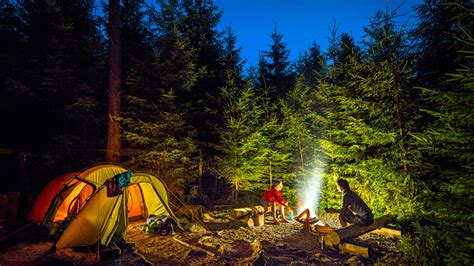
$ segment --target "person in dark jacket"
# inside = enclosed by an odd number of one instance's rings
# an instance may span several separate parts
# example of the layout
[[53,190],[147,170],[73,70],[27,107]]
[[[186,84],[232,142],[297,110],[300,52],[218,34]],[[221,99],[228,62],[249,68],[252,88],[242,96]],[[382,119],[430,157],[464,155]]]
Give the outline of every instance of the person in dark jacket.
[[343,204],[342,208],[339,213],[339,219],[343,227],[347,226],[348,224],[369,225],[373,223],[373,215],[371,210],[366,204],[357,194],[350,190],[349,185],[347,181],[343,179],[339,179],[336,183],[339,192],[343,193],[342,201],[343,199]]
[[281,196],[281,191],[283,187],[283,183],[280,181],[276,181],[273,185],[269,191],[268,191],[263,195],[262,200],[267,203],[264,205],[271,206],[272,214],[274,221],[275,224],[280,224],[277,219],[276,217],[276,213],[277,207],[280,211],[281,217],[281,222],[286,223],[290,222],[285,218],[284,212],[284,208],[288,206],[288,202],[284,199]]

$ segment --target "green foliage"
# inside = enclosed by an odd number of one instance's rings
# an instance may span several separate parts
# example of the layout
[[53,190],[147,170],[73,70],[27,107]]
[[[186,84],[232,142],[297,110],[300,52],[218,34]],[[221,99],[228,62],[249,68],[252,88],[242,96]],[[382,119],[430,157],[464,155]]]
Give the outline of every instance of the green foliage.
[[123,131],[124,147],[123,152],[124,162],[128,167],[142,171],[151,172],[164,179],[173,191],[184,191],[185,185],[192,181],[197,175],[197,161],[195,158],[197,151],[197,147],[194,141],[193,129],[187,126],[182,113],[177,112],[174,102],[174,96],[171,91],[161,95],[159,102],[155,103],[133,96],[126,97],[128,103],[127,110],[123,115]]
[[280,102],[280,108],[283,118],[283,124],[285,128],[287,148],[292,154],[291,162],[295,165],[292,171],[297,176],[302,179],[303,184],[314,166],[318,147],[316,138],[318,134],[318,130],[314,122],[315,116],[314,110],[315,106],[315,98],[310,87],[305,82],[304,78],[300,77],[297,80],[292,90],[288,92],[287,96],[284,100]]
[[312,86],[315,86],[319,77],[323,74],[323,70],[325,66],[325,59],[320,50],[319,45],[314,41],[311,46],[308,50],[305,50],[302,54],[300,53],[294,65],[296,77],[302,75],[305,81]]
[[222,125],[222,106],[219,101],[219,88],[224,87],[226,75],[225,70],[222,66],[222,59],[223,49],[221,41],[221,33],[216,29],[221,19],[222,13],[214,3],[210,0],[202,0],[198,1],[188,0],[182,0],[180,7],[182,8],[183,14],[179,21],[178,28],[183,37],[190,44],[190,49],[194,50],[194,57],[192,62],[196,65],[196,69],[201,69],[205,70],[205,74],[200,77],[193,86],[193,93],[188,95],[190,103],[187,120],[193,127],[197,129],[197,137],[200,143],[204,158],[212,158],[216,153],[214,148],[219,139],[219,129]]
[[272,102],[276,103],[279,98],[284,96],[286,92],[290,90],[293,84],[293,73],[291,72],[289,59],[289,52],[286,47],[287,45],[283,40],[283,34],[278,33],[276,25],[271,35],[272,42],[269,50],[265,50],[260,56],[259,60],[257,86],[263,90],[271,89],[271,93],[266,96],[270,96]]
[[333,60],[334,65],[342,64],[346,64],[350,63],[350,61],[354,60],[358,61],[360,54],[360,49],[355,43],[352,36],[347,33],[343,33],[339,36],[337,36],[337,27],[332,34],[333,35],[330,40],[330,47],[328,53],[329,58]]
[[[419,167],[419,171],[427,190],[422,196],[426,209],[430,210],[427,214],[433,222],[429,227],[417,230],[417,234],[433,234],[429,236],[435,241],[434,247],[428,250],[431,256],[435,256],[441,247],[443,251],[442,261],[448,264],[471,264],[474,260],[472,256],[474,248],[472,244],[474,230],[472,226],[474,197],[472,193],[474,188],[473,173],[473,156],[474,144],[472,138],[472,112],[470,107],[474,106],[474,100],[472,90],[472,85],[474,70],[470,67],[463,66],[454,73],[449,75],[448,80],[451,86],[448,92],[444,87],[443,93],[432,89],[423,89],[423,94],[437,108],[429,110],[424,110],[434,121],[422,132],[416,135],[420,151],[425,159]],[[417,246],[423,246],[424,239],[416,237],[412,245]],[[415,251],[406,253],[411,258],[420,256]],[[474,46],[470,38],[470,48],[471,52]]]
[[[373,29],[368,29],[370,40],[376,49],[370,49],[365,57],[362,58],[348,36],[342,35],[339,49],[334,50],[335,61],[324,80],[320,81],[317,94],[323,110],[318,117],[325,132],[320,140],[320,144],[328,158],[326,181],[322,205],[331,207],[340,204],[340,194],[335,191],[334,180],[340,178],[347,179],[352,187],[368,204],[376,216],[388,213],[398,214],[401,218],[420,208],[415,196],[417,189],[410,173],[410,166],[415,157],[416,152],[410,144],[411,139],[407,135],[413,128],[413,121],[409,119],[414,117],[416,108],[411,98],[412,94],[408,86],[410,80],[409,61],[402,61],[403,43],[398,42],[398,34],[393,28],[389,31],[377,28],[380,24],[372,24]],[[385,16],[384,21],[390,25],[390,18]],[[384,31],[381,36],[374,33],[379,31]]]
[[222,156],[216,157],[219,167],[220,175],[227,179],[232,185],[235,193],[233,199],[236,200],[238,191],[255,189],[255,184],[264,173],[259,157],[260,142],[263,137],[259,129],[260,123],[259,119],[263,113],[258,107],[254,90],[248,84],[245,86],[239,86],[229,73],[229,79],[227,85],[221,89],[221,96],[224,103],[224,122],[225,128],[221,130],[221,139],[220,144]]

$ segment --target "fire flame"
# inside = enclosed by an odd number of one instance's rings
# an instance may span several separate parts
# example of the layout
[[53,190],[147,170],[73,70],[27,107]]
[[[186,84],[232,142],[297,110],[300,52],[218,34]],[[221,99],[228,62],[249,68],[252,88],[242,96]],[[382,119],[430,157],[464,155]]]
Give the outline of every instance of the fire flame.
[[302,182],[298,190],[299,200],[298,209],[298,213],[302,213],[304,210],[309,209],[311,213],[315,214],[318,213],[322,190],[323,185],[323,181],[324,169],[321,167],[316,167],[312,172],[310,176],[306,178],[306,182]]

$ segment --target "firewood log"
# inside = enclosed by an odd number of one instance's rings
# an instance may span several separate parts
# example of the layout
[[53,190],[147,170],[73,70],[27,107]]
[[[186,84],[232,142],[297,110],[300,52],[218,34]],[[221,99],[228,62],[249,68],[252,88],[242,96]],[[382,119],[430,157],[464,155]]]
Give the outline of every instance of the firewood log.
[[347,239],[356,237],[382,227],[391,222],[395,219],[395,215],[384,215],[384,216],[374,219],[374,222],[372,224],[365,226],[355,224],[350,226],[338,229],[334,231],[330,231],[325,237],[325,242],[326,246],[331,247],[339,245],[343,241]]
[[343,243],[338,246],[340,251],[356,255],[361,256],[368,258],[369,256],[369,247],[362,246],[350,243]]
[[372,231],[372,233],[373,233],[389,237],[396,238],[400,238],[402,237],[402,233],[401,230],[395,229],[394,228],[382,227],[382,228]]
[[258,214],[263,213],[265,212],[265,208],[262,206],[256,205],[258,206],[256,206],[241,208],[232,209],[231,213],[231,217],[237,219],[241,218],[245,216],[251,216],[249,215],[255,216]]
[[335,230],[328,225],[320,226],[321,225],[316,225],[315,228],[317,232],[322,234],[326,234],[332,231],[333,231]]
[[238,219],[247,215],[251,212],[251,208],[235,208],[237,209],[232,209],[231,213],[231,217],[237,219]]
[[241,223],[243,225],[249,227],[253,227],[255,225],[254,221],[252,217],[247,217],[249,216],[245,217],[244,218],[238,219]]

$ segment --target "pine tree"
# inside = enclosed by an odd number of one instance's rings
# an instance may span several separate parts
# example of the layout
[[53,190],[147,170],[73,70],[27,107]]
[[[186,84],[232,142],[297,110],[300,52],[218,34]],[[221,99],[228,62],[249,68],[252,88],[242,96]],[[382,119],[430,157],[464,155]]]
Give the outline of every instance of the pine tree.
[[474,262],[472,242],[474,231],[471,226],[473,217],[472,210],[474,198],[472,192],[474,188],[473,175],[473,153],[474,149],[472,119],[474,76],[473,62],[474,46],[474,17],[471,11],[473,6],[468,4],[453,3],[445,7],[452,9],[448,13],[457,15],[450,18],[450,24],[458,26],[457,32],[453,39],[444,40],[446,45],[461,45],[459,55],[465,57],[460,60],[458,56],[451,58],[451,62],[445,62],[449,65],[464,61],[468,63],[458,65],[455,71],[449,72],[444,75],[444,80],[434,87],[421,89],[425,105],[420,108],[426,116],[422,131],[416,134],[417,146],[423,159],[416,167],[418,178],[423,187],[420,197],[423,201],[423,212],[414,214],[413,228],[415,232],[411,237],[404,240],[403,250],[407,260],[425,264],[441,263],[457,265],[468,265]]
[[245,85],[235,81],[232,74],[229,72],[227,85],[222,88],[222,96],[224,104],[224,123],[225,127],[221,130],[220,149],[222,153],[217,160],[220,175],[227,179],[233,188],[232,199],[238,201],[239,191],[252,190],[259,187],[260,182],[260,177],[265,174],[265,169],[258,158],[259,154],[260,142],[262,138],[260,127],[260,119],[262,112],[257,103],[254,90],[249,83]]
[[203,69],[207,72],[203,76],[197,79],[193,89],[193,93],[189,95],[189,102],[193,103],[189,112],[188,122],[194,126],[198,132],[198,138],[202,145],[203,156],[210,159],[215,152],[212,147],[217,143],[219,138],[218,129],[222,124],[222,110],[218,101],[219,97],[219,88],[225,84],[225,74],[222,68],[222,52],[221,33],[216,29],[221,17],[222,13],[214,3],[210,0],[183,0],[181,5],[183,12],[183,16],[180,20],[179,27],[179,31],[189,43],[191,49],[195,52],[193,61],[198,69]]
[[[416,192],[414,181],[411,176],[410,165],[416,153],[408,144],[411,139],[407,136],[412,130],[413,121],[408,118],[413,118],[415,107],[411,99],[411,93],[409,89],[410,75],[409,61],[401,62],[404,57],[401,53],[397,58],[387,57],[380,61],[371,61],[379,56],[378,50],[370,50],[366,58],[358,58],[356,53],[351,57],[335,57],[345,59],[337,62],[330,71],[326,81],[319,86],[319,94],[324,105],[322,116],[326,132],[321,143],[329,159],[327,182],[323,205],[339,204],[333,183],[335,178],[347,178],[353,187],[369,204],[376,214],[389,213],[398,213],[402,219],[419,207],[413,200]],[[382,51],[387,50],[390,55],[398,53],[399,45],[383,42],[384,39],[370,39],[370,43],[376,43]],[[383,36],[389,39],[394,40],[394,38]]]
[[273,102],[275,102],[292,88],[294,75],[290,68],[291,66],[289,60],[289,51],[286,47],[287,45],[283,40],[283,35],[278,32],[276,25],[271,35],[272,42],[268,50],[264,50],[259,59],[259,77],[257,87],[264,88],[272,90],[271,98]]
[[325,59],[320,50],[319,45],[315,42],[313,42],[310,48],[299,55],[295,64],[294,63],[295,72],[296,76],[303,76],[305,81],[311,86],[316,86],[317,80],[322,74],[325,64]]
[[240,55],[242,47],[236,47],[236,37],[233,32],[231,26],[228,26],[224,32],[223,45],[224,43],[223,52],[223,57],[222,61],[224,72],[228,75],[230,74],[233,79],[239,84],[243,82],[243,66],[247,60],[243,60]]
[[[291,153],[291,168],[296,180],[290,184],[296,183],[301,188],[308,187],[313,181],[313,173],[316,168],[320,166],[320,161],[322,158],[317,154],[322,151],[318,145],[317,137],[320,135],[316,122],[316,98],[313,90],[308,84],[301,75],[297,80],[292,90],[288,92],[287,96],[281,103],[281,110],[286,131],[285,137],[288,149]],[[308,193],[317,193],[317,191],[308,191]],[[296,195],[291,196],[296,198]]]
[[42,127],[50,128],[50,132],[40,132],[34,136],[40,138],[34,142],[43,143],[49,143],[50,153],[44,154],[45,163],[52,168],[57,167],[67,171],[69,165],[62,162],[70,161],[78,167],[82,167],[84,163],[94,161],[101,155],[98,147],[103,146],[103,129],[100,124],[103,109],[97,98],[97,87],[94,77],[94,71],[99,62],[97,56],[102,49],[97,45],[102,42],[97,27],[97,19],[93,14],[93,1],[24,1],[22,5],[26,25],[24,34],[27,41],[25,51],[28,60],[24,69],[25,98],[31,97],[33,104],[28,108],[35,111],[32,118],[37,121],[41,121]]
[[[418,22],[416,28],[412,31],[415,37],[414,41],[417,46],[418,53],[417,64],[417,70],[419,83],[426,87],[437,87],[439,83],[443,82],[445,78],[444,73],[453,72],[455,68],[463,59],[458,52],[462,46],[462,42],[452,38],[456,33],[459,28],[458,22],[451,18],[459,16],[460,10],[448,8],[450,1],[442,0],[426,0],[416,8]],[[467,5],[469,1],[456,1],[460,4]]]

